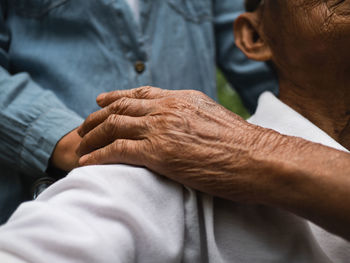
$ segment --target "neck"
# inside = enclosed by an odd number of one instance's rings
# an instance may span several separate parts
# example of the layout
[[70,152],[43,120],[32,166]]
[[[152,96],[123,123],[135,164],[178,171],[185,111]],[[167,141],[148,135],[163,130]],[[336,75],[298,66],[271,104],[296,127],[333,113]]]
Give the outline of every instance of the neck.
[[[339,83],[339,81],[329,80],[318,78],[313,83],[309,81],[301,82],[304,85],[299,85],[292,81],[282,78],[280,81],[280,99],[285,103],[301,114],[320,128],[342,145],[350,150],[350,89],[345,85],[346,81]],[[330,86],[326,85],[326,83],[331,83]]]

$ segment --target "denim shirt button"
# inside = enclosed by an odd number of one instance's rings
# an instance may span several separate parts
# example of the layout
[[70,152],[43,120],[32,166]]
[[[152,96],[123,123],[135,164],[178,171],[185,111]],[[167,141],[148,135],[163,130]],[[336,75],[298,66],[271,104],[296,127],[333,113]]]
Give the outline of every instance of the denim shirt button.
[[146,67],[145,63],[141,61],[137,61],[136,63],[135,61],[134,67],[136,72],[140,74],[144,72]]

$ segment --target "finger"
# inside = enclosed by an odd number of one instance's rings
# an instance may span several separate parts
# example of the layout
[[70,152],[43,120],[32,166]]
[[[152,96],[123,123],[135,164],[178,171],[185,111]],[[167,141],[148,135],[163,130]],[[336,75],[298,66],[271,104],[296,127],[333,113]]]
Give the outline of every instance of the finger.
[[108,106],[109,105],[115,101],[124,97],[138,99],[155,99],[164,97],[168,95],[172,92],[171,91],[153,87],[149,86],[144,86],[146,87],[135,88],[137,89],[124,90],[120,90],[114,91],[107,93],[103,93],[98,96],[96,100],[99,106],[104,107]]
[[82,137],[86,135],[86,134],[106,120],[112,114],[132,116],[135,117],[144,116],[150,113],[154,107],[157,103],[152,101],[146,100],[129,98],[123,97],[114,102],[108,106],[96,112],[91,114],[78,129],[78,134]]
[[82,166],[104,164],[127,164],[140,166],[144,166],[143,158],[144,150],[143,152],[145,141],[141,140],[118,140],[113,143],[103,148],[97,150],[89,154],[82,156],[79,160],[79,165]]
[[106,108],[104,108],[100,110],[93,113],[88,116],[82,124],[78,127],[77,131],[80,136],[83,137],[89,132],[107,119],[112,113],[110,113],[110,109]]
[[126,139],[137,140],[145,138],[145,135],[147,131],[147,127],[145,118],[141,117],[133,117],[118,115],[110,115],[104,122],[88,133],[84,136],[77,150],[78,156],[81,156],[103,147],[119,139]]

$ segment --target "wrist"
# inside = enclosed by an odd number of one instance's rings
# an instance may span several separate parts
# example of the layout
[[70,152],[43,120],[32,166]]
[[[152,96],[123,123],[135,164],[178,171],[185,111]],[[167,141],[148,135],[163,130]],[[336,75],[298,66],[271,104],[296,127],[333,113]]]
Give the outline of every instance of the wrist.
[[[288,202],[294,202],[302,195],[301,193],[307,185],[310,185],[309,181],[313,179],[303,163],[304,158],[295,153],[304,151],[309,152],[303,150],[306,146],[309,143],[299,138],[285,136],[274,131],[254,126],[246,127],[246,133],[250,136],[241,136],[245,138],[240,147],[240,156],[233,156],[231,174],[236,174],[243,178],[243,185],[247,186],[246,196],[242,200],[251,203],[282,207],[289,206]],[[237,141],[233,141],[232,149],[237,149]]]
[[263,204],[277,207],[297,213],[298,211],[307,210],[311,200],[322,198],[317,192],[321,185],[322,179],[334,175],[325,174],[319,166],[319,162],[326,157],[322,152],[323,146],[313,143],[297,137],[290,137],[271,131],[273,134],[265,144],[260,144],[256,150],[257,159],[261,166],[260,168],[264,182],[259,184],[265,187],[260,198]]

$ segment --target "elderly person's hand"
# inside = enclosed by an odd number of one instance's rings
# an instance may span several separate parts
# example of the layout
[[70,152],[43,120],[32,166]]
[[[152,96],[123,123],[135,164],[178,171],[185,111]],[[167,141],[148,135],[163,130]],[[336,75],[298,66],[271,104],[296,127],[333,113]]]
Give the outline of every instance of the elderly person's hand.
[[[350,220],[350,158],[350,154],[294,137],[289,137],[270,130],[251,125],[198,92],[188,91],[166,91],[150,88],[142,88],[130,91],[119,91],[99,96],[98,101],[102,110],[90,116],[79,131],[83,139],[79,149],[81,155],[80,164],[125,163],[141,165],[186,185],[211,194],[233,200],[265,204],[283,209],[308,219],[325,229],[350,240],[349,224]],[[319,1],[310,5],[309,1],[266,1],[254,1],[253,9],[236,19],[235,26],[236,45],[251,59],[270,62],[278,75],[281,101],[310,121],[328,135],[327,140],[334,139],[345,147],[350,148],[349,131],[350,116],[349,99],[349,54],[350,33],[348,9],[350,5],[345,1]],[[299,124],[294,124],[299,129],[305,129]]]
[[[78,151],[81,156],[80,165],[123,163],[145,166],[150,169],[189,186],[218,196],[224,188],[231,193],[230,199],[255,202],[260,201],[262,197],[257,195],[263,187],[265,192],[269,186],[263,184],[268,180],[261,180],[260,174],[262,166],[252,164],[254,158],[261,154],[266,155],[266,151],[253,154],[258,146],[273,140],[274,132],[261,133],[261,128],[249,124],[241,118],[218,104],[205,95],[197,91],[172,91],[149,87],[143,87],[138,89],[123,91],[117,91],[99,96],[97,101],[103,109],[90,115],[78,131],[83,138]],[[217,183],[229,178],[230,184]],[[272,150],[272,146],[268,146],[267,150]],[[235,172],[238,176],[232,176]]]
[[[103,109],[89,116],[78,132],[83,138],[78,151],[81,156],[79,165],[108,164],[124,163],[144,166],[182,184],[207,193],[235,201],[269,205],[285,209],[308,219],[332,231],[350,239],[347,227],[350,220],[350,213],[346,212],[350,197],[348,193],[349,154],[298,138],[282,135],[277,132],[250,124],[197,91],[171,91],[148,87],[108,93],[98,97],[98,103]],[[336,189],[336,194],[331,194]]]

